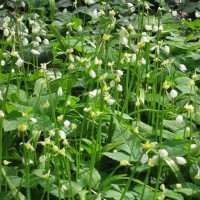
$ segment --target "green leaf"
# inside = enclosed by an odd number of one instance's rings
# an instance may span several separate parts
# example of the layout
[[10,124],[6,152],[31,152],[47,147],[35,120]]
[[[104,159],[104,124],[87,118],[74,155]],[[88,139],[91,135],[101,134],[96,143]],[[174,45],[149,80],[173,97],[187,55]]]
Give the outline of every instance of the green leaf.
[[114,160],[119,161],[123,160],[130,161],[135,161],[135,159],[131,156],[125,153],[119,152],[115,152],[113,153],[109,152],[105,152],[101,154],[104,155]]
[[49,0],[50,8],[50,15],[51,21],[53,21],[55,16],[55,0]]
[[35,82],[34,89],[34,93],[36,96],[40,96],[41,95],[46,94],[47,89],[46,86],[46,79],[42,78],[40,78]]
[[165,196],[166,196],[172,199],[177,200],[184,200],[184,197],[182,195],[175,192],[171,190],[165,189]]
[[106,145],[102,148],[102,152],[107,152],[114,149],[115,148],[120,145],[124,143],[123,141],[119,142],[121,141],[117,142],[110,143]]
[[2,174],[5,179],[6,182],[8,186],[11,191],[13,198],[17,199],[16,198],[20,200],[26,200],[26,198],[13,184],[9,178],[6,174],[5,170],[2,168],[1,171],[2,169]]
[[[88,168],[82,168],[84,169],[80,169],[80,172],[79,177],[82,183],[87,186],[89,187],[90,186],[94,189],[98,189],[99,184],[101,180],[101,177],[98,171],[94,168],[92,170],[92,175],[90,171],[92,169]],[[91,178],[91,182],[90,184],[90,180]]]
[[122,144],[115,148],[118,150],[120,150],[126,152],[126,154],[130,156],[131,160],[137,159],[139,158],[141,153],[140,150],[141,146],[140,144],[140,140],[131,132],[126,128],[121,125],[117,122],[114,124],[116,124],[112,139],[112,142],[125,142]]
[[64,40],[66,40],[64,38],[54,26],[50,25],[48,25],[48,26],[53,33],[60,45],[60,48],[65,52],[67,48]]
[[185,182],[184,177],[183,177],[181,172],[179,168],[176,163],[172,159],[168,157],[165,157],[163,158],[174,174],[178,181],[178,182],[183,183],[181,182]]

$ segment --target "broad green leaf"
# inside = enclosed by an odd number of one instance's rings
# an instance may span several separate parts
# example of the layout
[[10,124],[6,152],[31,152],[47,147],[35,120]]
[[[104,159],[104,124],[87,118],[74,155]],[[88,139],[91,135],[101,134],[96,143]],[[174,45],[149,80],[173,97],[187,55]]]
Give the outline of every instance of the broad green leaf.
[[122,140],[122,142],[118,141],[120,142],[116,142],[110,143],[106,145],[102,148],[102,152],[107,152],[114,149],[116,147],[124,143]]
[[34,93],[37,97],[38,96],[46,94],[47,88],[46,83],[46,79],[42,78],[40,78],[35,82],[34,89]]
[[[83,184],[89,187],[90,186],[94,189],[98,189],[99,184],[101,180],[101,177],[98,171],[94,168],[92,170],[92,175],[90,171],[92,169],[88,168],[82,168],[84,169],[80,169],[79,179],[80,179]],[[90,184],[90,180],[91,178],[91,182]]]
[[109,152],[105,152],[101,154],[104,155],[114,160],[119,161],[123,160],[130,161],[135,161],[135,160],[132,156],[127,154],[128,153],[119,152],[115,152],[113,153]]
[[116,124],[112,139],[112,142],[125,142],[116,148],[118,150],[120,150],[126,152],[129,156],[135,158],[133,159],[138,159],[141,153],[140,150],[141,147],[139,139],[129,130],[125,127],[116,122]]
[[184,200],[184,197],[182,195],[175,192],[171,190],[166,189],[165,192],[165,196],[166,196],[172,199],[177,200]]

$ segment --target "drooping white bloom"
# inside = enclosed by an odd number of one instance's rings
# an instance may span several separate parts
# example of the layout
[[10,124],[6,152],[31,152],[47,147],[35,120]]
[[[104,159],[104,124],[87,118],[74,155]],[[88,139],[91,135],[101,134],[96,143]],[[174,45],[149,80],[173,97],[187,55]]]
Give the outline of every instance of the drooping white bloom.
[[135,62],[137,58],[136,54],[132,54],[131,61],[131,62]]
[[117,70],[117,76],[120,77],[123,75],[123,71],[121,70]]
[[26,6],[24,1],[22,1],[21,4],[22,7],[24,8]]
[[9,29],[5,28],[3,31],[3,33],[5,37],[9,36],[10,32]]
[[94,90],[90,92],[89,91],[89,96],[90,98],[94,98],[97,94],[97,90],[96,89]]
[[188,70],[187,69],[185,65],[184,64],[180,64],[179,67],[180,71],[184,72]]
[[111,106],[112,105],[115,103],[115,100],[111,98],[107,100],[107,104]]
[[115,81],[113,79],[110,83],[110,87],[112,88],[115,87]]
[[152,26],[150,25],[145,25],[145,29],[148,31],[151,31],[152,30]]
[[176,90],[172,89],[169,94],[171,99],[173,99],[177,97],[178,93]]
[[159,30],[158,26],[154,25],[153,27],[153,31],[156,32]]
[[161,24],[158,29],[160,30],[158,31],[163,31],[163,26]]
[[37,119],[35,118],[30,118],[29,120],[30,124],[34,124],[37,123]]
[[181,157],[176,157],[176,162],[180,165],[185,165],[187,162],[185,158]]
[[43,155],[39,157],[39,161],[42,163],[44,163],[46,160],[47,159],[45,155]]
[[175,10],[171,12],[172,16],[174,17],[178,15],[178,12]]
[[79,25],[78,28],[78,32],[82,32],[83,29],[81,25]]
[[184,107],[189,113],[192,113],[194,111],[194,107],[190,104],[189,106],[188,102]]
[[18,57],[18,59],[15,63],[15,65],[18,65],[16,66],[21,67],[22,66],[24,62],[21,58],[22,57]]
[[121,91],[122,93],[123,89],[122,85],[118,84],[117,87],[117,89],[120,93]]
[[131,3],[127,3],[127,5],[131,12],[134,12],[135,10],[135,8],[133,4]]
[[170,50],[169,46],[165,45],[167,46],[164,46],[164,51],[168,54],[169,54]]
[[44,44],[47,45],[49,44],[49,40],[45,38],[43,41]]
[[31,52],[32,54],[36,55],[40,55],[40,52],[36,50],[32,49]]
[[71,124],[69,120],[65,120],[63,123],[65,127],[69,127],[70,125]]
[[197,145],[195,144],[191,144],[191,149],[193,149],[197,147]]
[[60,139],[64,140],[65,138],[66,140],[66,134],[63,130],[59,130],[58,134],[59,134]]
[[140,161],[142,163],[140,164],[145,164],[148,160],[148,154],[146,153],[145,155],[144,153]]
[[63,95],[63,92],[62,87],[59,87],[57,92],[57,96],[60,97],[64,96]]
[[164,149],[160,149],[158,152],[160,157],[167,157],[168,156],[168,152]]
[[5,115],[3,111],[1,109],[0,111],[0,119],[4,118]]
[[128,45],[128,39],[126,37],[122,37],[121,43],[127,47]]
[[67,8],[64,8],[63,10],[63,14],[67,14]]
[[40,37],[38,36],[34,39],[36,39],[36,41],[40,43],[42,41]]
[[176,118],[176,122],[178,123],[182,123],[183,121],[183,116],[182,115],[178,115]]
[[5,66],[5,64],[6,64],[4,60],[1,60],[1,66]]
[[28,39],[26,38],[24,38],[23,41],[23,46],[27,46],[29,43]]
[[94,70],[90,70],[89,73],[90,77],[94,79],[95,77],[96,79],[96,72]]
[[146,65],[146,61],[143,57],[141,60],[141,64],[144,65]]

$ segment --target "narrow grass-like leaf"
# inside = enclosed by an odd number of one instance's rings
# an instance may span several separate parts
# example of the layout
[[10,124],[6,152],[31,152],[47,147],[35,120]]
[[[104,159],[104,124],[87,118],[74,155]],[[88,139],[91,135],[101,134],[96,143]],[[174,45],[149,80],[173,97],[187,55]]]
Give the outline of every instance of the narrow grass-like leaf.
[[174,174],[178,181],[178,182],[183,183],[181,182],[185,182],[184,177],[183,177],[179,168],[176,163],[172,159],[168,157],[164,157],[164,159],[167,164],[170,168]]
[[64,38],[63,37],[55,27],[51,25],[48,25],[49,28],[52,32],[59,43],[60,44],[60,48],[64,51],[66,51],[67,48],[65,42],[64,43]]
[[50,6],[50,15],[51,21],[54,21],[55,13],[55,0],[49,0]]
[[10,188],[12,195],[14,199],[22,200],[26,200],[26,197],[19,191],[18,190],[13,184],[9,178],[6,174],[5,170],[2,168],[2,174],[5,179],[6,183],[7,183],[9,188]]

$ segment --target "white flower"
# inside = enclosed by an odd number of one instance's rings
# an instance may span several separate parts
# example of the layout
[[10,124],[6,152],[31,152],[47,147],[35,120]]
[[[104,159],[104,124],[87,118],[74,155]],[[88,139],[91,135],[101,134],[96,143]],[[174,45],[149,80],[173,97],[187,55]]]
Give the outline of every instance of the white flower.
[[4,60],[1,60],[1,66],[5,66],[5,64],[6,64]]
[[170,50],[169,46],[165,45],[167,46],[164,46],[164,51],[168,54],[169,54]]
[[69,120],[66,120],[63,122],[65,127],[69,127],[71,123],[70,122]]
[[178,93],[176,90],[172,89],[169,94],[171,99],[173,99],[177,97]]
[[191,144],[191,149],[193,149],[197,147],[197,145],[195,144]]
[[131,12],[134,12],[135,10],[135,8],[133,4],[131,3],[127,3],[127,5]]
[[3,31],[4,36],[7,37],[10,33],[10,32],[6,27]]
[[117,70],[117,76],[120,77],[123,75],[123,71],[121,70]]
[[95,3],[95,1],[93,0],[84,0],[85,4],[86,4],[90,5]]
[[144,65],[146,65],[146,61],[143,57],[141,60],[141,64]]
[[163,26],[161,24],[158,29],[160,30],[158,31],[163,31]]
[[151,31],[152,30],[152,26],[150,25],[145,25],[145,29],[148,31]]
[[64,96],[63,95],[63,92],[62,87],[59,87],[57,92],[57,96],[60,97]]
[[90,98],[94,98],[97,94],[97,90],[96,89],[94,90],[90,92],[89,91],[89,96]]
[[0,119],[4,118],[5,115],[3,111],[1,109],[0,111]]
[[81,25],[79,25],[78,28],[78,32],[82,32],[83,29]]
[[40,37],[38,36],[34,39],[36,39],[36,41],[40,43],[42,41]]
[[110,87],[112,88],[115,87],[115,81],[113,79],[110,83]]
[[176,184],[176,189],[181,189],[182,187],[183,186],[179,183]]
[[137,54],[132,54],[131,61],[131,62],[135,62],[137,58],[136,55]]
[[175,10],[176,11],[172,11],[171,13],[173,17],[177,16],[178,14],[179,13]]
[[66,140],[66,135],[64,131],[60,130],[59,130],[58,134],[59,134],[60,139],[64,140],[65,138]]
[[117,89],[120,93],[121,91],[122,93],[123,89],[122,85],[118,84],[117,87]]
[[147,152],[145,155],[144,153],[140,161],[142,163],[140,164],[144,164],[148,161],[148,157]]
[[40,55],[40,52],[36,50],[32,49],[31,52],[32,54],[36,55]]
[[30,124],[34,124],[37,123],[37,119],[35,118],[30,118],[29,120]]
[[164,149],[160,149],[158,152],[160,157],[167,157],[168,156],[168,152]]
[[158,26],[154,25],[153,27],[153,31],[156,32],[159,30]]
[[111,106],[112,105],[115,103],[115,100],[111,98],[107,100],[107,104]]
[[192,113],[194,111],[194,107],[192,105],[188,105],[188,103],[183,107],[190,113]]
[[27,46],[29,43],[28,39],[26,38],[24,38],[23,41],[23,46]]
[[89,73],[90,77],[94,79],[95,77],[96,79],[96,72],[94,70],[90,70]]
[[49,40],[45,38],[43,41],[44,44],[47,45],[49,44]]
[[185,165],[187,162],[185,158],[181,157],[176,157],[176,162],[180,165]]
[[122,37],[121,43],[127,47],[128,45],[128,39],[126,37]]
[[180,64],[179,67],[180,71],[184,72],[188,70],[187,69],[185,65],[184,64]]
[[47,159],[45,155],[43,155],[39,157],[39,161],[42,163],[44,163],[46,160]]
[[24,62],[19,56],[18,59],[15,63],[15,65],[18,65],[16,66],[21,67],[23,64]]
[[183,116],[182,115],[178,115],[176,118],[176,122],[178,123],[182,123],[183,121]]
[[24,9],[25,5],[25,2],[22,1],[21,4],[21,5]]
[[67,14],[67,9],[65,7],[63,10],[63,14]]

